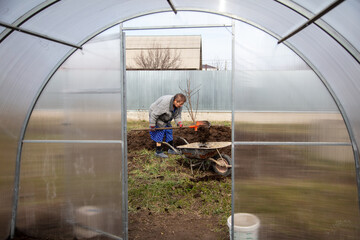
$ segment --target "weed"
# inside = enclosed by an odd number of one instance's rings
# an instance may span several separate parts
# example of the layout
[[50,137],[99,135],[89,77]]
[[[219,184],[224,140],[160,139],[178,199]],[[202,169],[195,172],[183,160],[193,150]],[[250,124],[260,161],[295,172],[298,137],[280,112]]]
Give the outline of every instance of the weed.
[[[204,177],[212,173],[200,171],[195,175],[191,175],[190,169],[180,164],[182,160],[180,156],[170,156],[166,159],[153,158],[153,151],[142,150],[131,153],[135,156],[129,164],[136,164],[137,168],[129,173],[128,187],[129,211],[135,211],[138,209],[148,208],[153,212],[171,212],[180,211],[183,213],[196,211],[200,214],[211,215],[218,215],[222,219],[227,219],[231,212],[231,178],[212,179]],[[192,179],[206,179],[199,181],[192,181]],[[149,161],[143,161],[146,157]]]

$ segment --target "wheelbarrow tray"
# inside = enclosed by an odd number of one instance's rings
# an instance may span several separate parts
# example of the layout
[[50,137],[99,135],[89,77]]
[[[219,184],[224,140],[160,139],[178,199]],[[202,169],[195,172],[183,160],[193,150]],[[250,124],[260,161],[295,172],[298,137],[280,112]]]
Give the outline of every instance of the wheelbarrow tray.
[[231,145],[231,142],[207,142],[205,143],[195,142],[189,144],[177,146],[177,148],[182,151],[181,152],[182,154],[189,158],[202,159],[206,159],[214,157],[214,156],[219,154],[217,149],[221,149],[227,147]]

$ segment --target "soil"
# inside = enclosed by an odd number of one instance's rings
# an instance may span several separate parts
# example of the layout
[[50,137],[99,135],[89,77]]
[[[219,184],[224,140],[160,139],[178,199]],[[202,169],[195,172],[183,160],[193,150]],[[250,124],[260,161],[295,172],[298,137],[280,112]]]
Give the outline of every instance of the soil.
[[211,216],[201,216],[194,213],[179,214],[151,214],[151,212],[146,209],[135,214],[129,214],[130,223],[129,226],[129,239],[138,240],[138,239],[175,240],[181,240],[202,239],[210,240],[229,239],[228,235],[218,231],[214,230],[215,229],[224,228],[219,224],[219,220]]
[[[220,226],[220,220],[218,216],[205,216],[187,212],[185,214],[180,211],[178,213],[156,214],[147,209],[143,209],[134,213],[129,213],[129,240],[142,239],[163,239],[182,240],[201,239],[214,240],[229,239],[228,231],[220,231],[215,229],[224,229],[224,226]],[[189,143],[198,142],[218,142],[231,141],[231,128],[223,126],[214,126],[208,127],[200,126],[196,132],[193,128],[174,129],[173,132],[175,146],[186,144],[182,138],[187,140]],[[154,142],[150,140],[148,131],[130,131],[128,134],[129,163],[131,160],[131,152],[137,150],[145,149],[154,150],[155,146]],[[217,175],[209,175],[201,178],[189,179],[192,181],[213,181],[224,177]],[[231,146],[222,149],[221,153],[231,156]],[[168,146],[163,146],[164,150],[168,150]],[[129,164],[129,169],[135,166]]]
[[[174,141],[174,145],[177,146],[186,144],[183,139],[186,139],[189,143],[198,142],[218,142],[231,141],[231,128],[224,126],[211,126],[210,128],[206,127],[200,126],[196,132],[193,128],[182,128],[173,130]],[[127,136],[128,150],[131,151],[144,149],[151,150],[155,150],[155,143],[149,139],[149,131],[130,131]],[[231,147],[227,147],[222,150],[222,153],[226,154],[231,156]],[[164,150],[168,150],[168,146],[163,145]]]

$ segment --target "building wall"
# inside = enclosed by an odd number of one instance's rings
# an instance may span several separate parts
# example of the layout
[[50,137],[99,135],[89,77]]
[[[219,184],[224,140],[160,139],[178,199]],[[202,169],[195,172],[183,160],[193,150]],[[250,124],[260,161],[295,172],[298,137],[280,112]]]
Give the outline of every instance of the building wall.
[[201,37],[200,35],[196,36],[193,35],[189,36],[126,36],[126,64],[127,70],[138,70],[143,68],[136,63],[136,58],[142,53],[147,57],[148,52],[156,49],[163,52],[169,49],[170,51],[170,56],[180,55],[180,59],[179,66],[175,69],[192,70],[197,70],[201,69],[202,50]]

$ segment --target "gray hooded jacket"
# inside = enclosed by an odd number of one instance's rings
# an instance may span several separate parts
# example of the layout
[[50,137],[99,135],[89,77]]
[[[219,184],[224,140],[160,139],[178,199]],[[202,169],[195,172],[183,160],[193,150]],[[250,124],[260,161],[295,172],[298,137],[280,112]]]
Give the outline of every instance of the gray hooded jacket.
[[173,105],[174,99],[174,95],[165,95],[156,100],[154,103],[152,103],[149,109],[149,118],[150,126],[153,126],[164,127],[168,124],[170,124],[171,120],[174,119],[176,124],[177,124],[181,121],[181,117],[182,107],[178,108],[174,111],[174,107]]

